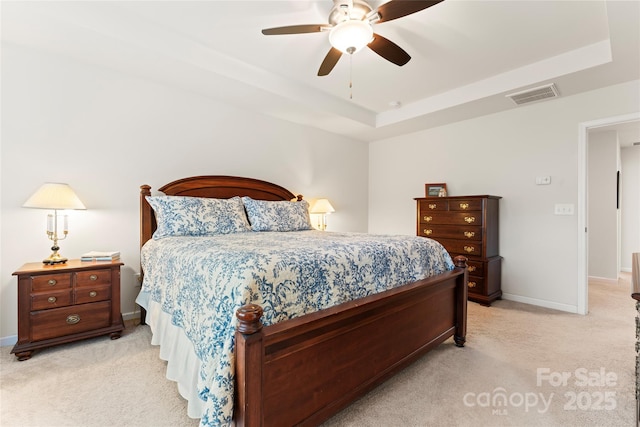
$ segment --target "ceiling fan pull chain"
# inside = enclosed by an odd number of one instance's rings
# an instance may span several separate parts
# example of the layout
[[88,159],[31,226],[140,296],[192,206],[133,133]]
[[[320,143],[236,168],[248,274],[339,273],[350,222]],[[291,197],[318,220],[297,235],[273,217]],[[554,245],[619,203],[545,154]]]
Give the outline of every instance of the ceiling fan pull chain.
[[349,56],[350,60],[350,76],[349,83],[350,95],[350,99],[352,99],[352,61],[353,55],[351,55]]

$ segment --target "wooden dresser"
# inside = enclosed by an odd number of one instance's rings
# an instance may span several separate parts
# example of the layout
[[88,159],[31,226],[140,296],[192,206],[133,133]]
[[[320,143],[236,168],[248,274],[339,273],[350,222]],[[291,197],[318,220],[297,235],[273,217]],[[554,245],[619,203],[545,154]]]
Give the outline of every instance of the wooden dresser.
[[468,257],[469,280],[468,299],[488,306],[502,295],[501,286],[501,264],[502,258],[499,254],[499,210],[498,202],[501,197],[485,195],[479,196],[465,196],[426,198],[416,198],[417,204],[417,235],[433,238],[442,244],[452,256],[462,255]]
[[11,352],[20,360],[26,360],[31,357],[33,350],[96,336],[110,334],[111,339],[119,338],[124,327],[120,309],[120,268],[123,264],[119,262],[82,262],[78,260],[69,260],[66,264],[46,265],[39,263],[26,264],[12,274],[18,276],[18,340]]

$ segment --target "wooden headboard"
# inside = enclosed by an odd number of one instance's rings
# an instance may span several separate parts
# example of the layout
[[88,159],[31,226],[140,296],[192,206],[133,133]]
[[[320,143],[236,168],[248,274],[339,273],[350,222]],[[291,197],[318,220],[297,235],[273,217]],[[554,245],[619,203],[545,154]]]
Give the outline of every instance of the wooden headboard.
[[[257,179],[229,176],[197,176],[181,179],[171,182],[159,188],[160,192],[170,196],[183,196],[217,198],[230,198],[236,196],[247,196],[257,200],[288,201],[295,199],[302,200],[302,195],[296,196],[288,190],[278,185]],[[145,197],[151,195],[151,186],[142,184],[140,194],[140,248],[150,239],[157,226],[154,212]]]

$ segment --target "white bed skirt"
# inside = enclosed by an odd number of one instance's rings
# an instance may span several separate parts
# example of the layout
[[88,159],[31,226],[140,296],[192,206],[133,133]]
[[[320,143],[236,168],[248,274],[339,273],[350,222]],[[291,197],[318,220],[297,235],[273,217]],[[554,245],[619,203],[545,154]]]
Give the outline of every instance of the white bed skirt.
[[170,315],[162,311],[160,304],[151,300],[150,298],[146,298],[147,308],[146,322],[150,327],[152,334],[151,345],[160,345],[160,352],[159,357],[167,362],[166,378],[176,382],[180,395],[188,401],[188,416],[192,418],[201,418],[205,407],[205,402],[199,397],[197,386],[201,363],[200,359],[196,356],[191,341],[187,338],[182,329],[172,324]]

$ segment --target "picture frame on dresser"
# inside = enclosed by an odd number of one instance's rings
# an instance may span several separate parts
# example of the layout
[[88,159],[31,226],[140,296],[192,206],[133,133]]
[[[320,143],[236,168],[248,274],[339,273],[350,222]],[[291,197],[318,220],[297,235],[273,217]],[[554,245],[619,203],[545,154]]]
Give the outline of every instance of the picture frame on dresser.
[[447,190],[446,183],[436,183],[434,184],[425,184],[425,197],[442,197],[440,193],[443,189],[446,196],[447,192]]

